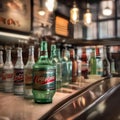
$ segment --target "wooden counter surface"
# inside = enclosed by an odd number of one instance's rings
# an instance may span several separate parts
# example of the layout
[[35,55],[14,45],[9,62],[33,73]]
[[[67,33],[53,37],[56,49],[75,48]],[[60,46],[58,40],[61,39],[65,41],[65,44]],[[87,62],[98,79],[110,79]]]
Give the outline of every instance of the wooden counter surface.
[[62,88],[57,90],[53,98],[53,102],[49,104],[38,104],[33,102],[35,101],[31,100],[28,100],[23,98],[23,96],[18,96],[14,95],[11,93],[6,93],[0,92],[0,120],[37,120],[39,119],[50,110],[60,102],[64,100],[77,92],[87,87],[97,81],[103,79],[101,78],[97,79],[89,79],[84,81],[86,82],[78,82],[74,84],[70,84],[68,88]]

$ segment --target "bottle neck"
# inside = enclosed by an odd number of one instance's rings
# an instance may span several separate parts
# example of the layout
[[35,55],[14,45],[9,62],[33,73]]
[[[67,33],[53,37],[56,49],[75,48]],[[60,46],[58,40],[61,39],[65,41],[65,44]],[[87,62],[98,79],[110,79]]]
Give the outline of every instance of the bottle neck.
[[100,51],[98,47],[96,47],[96,58],[98,56],[99,58],[100,55]]
[[107,58],[106,47],[103,47],[103,59],[106,59]]
[[28,61],[33,62],[34,62],[34,46],[30,46],[29,48],[29,52]]
[[17,61],[21,61],[22,62],[23,61],[22,54],[22,48],[18,48],[17,51]]
[[6,50],[6,62],[11,62],[11,50]]
[[56,57],[56,45],[51,45],[51,58],[54,57]]
[[70,52],[70,59],[75,59],[75,53],[74,49],[71,49]]
[[61,59],[60,49],[58,49],[56,50],[57,56],[58,57],[56,58]]
[[0,64],[3,64],[3,53],[4,52],[0,51]]
[[95,52],[96,51],[92,50],[91,57],[95,58]]
[[43,41],[41,42],[40,55],[40,59],[48,59],[48,52],[47,45],[47,41]]

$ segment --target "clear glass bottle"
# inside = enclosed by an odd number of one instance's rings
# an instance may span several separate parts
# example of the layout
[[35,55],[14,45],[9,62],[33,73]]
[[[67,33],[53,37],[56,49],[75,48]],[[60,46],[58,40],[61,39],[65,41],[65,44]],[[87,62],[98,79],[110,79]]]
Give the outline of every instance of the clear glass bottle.
[[4,92],[13,92],[13,86],[14,72],[14,68],[11,58],[11,49],[6,49],[6,59],[3,69],[3,86]]
[[29,53],[28,60],[24,68],[24,98],[28,98],[29,99],[33,98],[32,87],[32,75],[33,65],[35,64],[34,55],[34,46],[29,46]]
[[63,49],[62,52],[62,85],[67,85],[71,82],[72,78],[72,61],[70,59],[70,55],[68,50],[67,49]]
[[49,60],[48,56],[47,41],[46,42],[44,37],[42,42],[41,40],[41,44],[40,53],[41,54],[37,62],[34,64],[33,69],[33,85],[32,89],[34,100],[37,103],[51,103],[56,90],[56,66]]
[[76,82],[78,74],[78,68],[77,59],[75,59],[75,50],[74,49],[70,49],[70,59],[72,62],[72,82]]
[[62,83],[62,71],[61,68],[62,70],[62,65],[60,57],[60,49],[56,49],[56,45],[54,44],[52,44],[51,47],[51,59],[52,63],[56,66],[56,87],[57,89],[61,87]]
[[103,65],[103,72],[102,77],[110,77],[111,76],[110,69],[110,64],[107,57],[106,46],[104,46],[103,49],[103,57],[102,61]]
[[57,64],[56,68],[57,66],[56,71],[56,85],[57,89],[62,87],[62,62],[60,50],[61,49],[57,48],[56,51],[58,61]]
[[96,75],[97,71],[97,67],[96,60],[95,51],[93,47],[92,50],[91,55],[89,63],[90,69],[90,74],[92,74]]
[[2,78],[3,74],[3,68],[4,64],[3,59],[3,51],[0,51],[0,91],[3,91],[3,76]]
[[17,50],[17,59],[16,63],[14,67],[14,94],[17,95],[23,95],[24,93],[24,66],[22,54],[22,48],[18,47]]

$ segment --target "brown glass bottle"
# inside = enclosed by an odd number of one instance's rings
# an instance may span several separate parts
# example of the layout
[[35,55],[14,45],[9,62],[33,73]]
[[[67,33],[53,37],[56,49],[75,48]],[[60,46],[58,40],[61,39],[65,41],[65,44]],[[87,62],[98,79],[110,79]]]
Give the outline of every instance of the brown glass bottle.
[[88,60],[86,52],[86,48],[82,48],[81,63],[82,61],[81,68],[81,75],[86,79],[88,79],[88,63],[87,62]]
[[70,49],[70,59],[72,62],[72,82],[76,82],[77,77],[78,73],[78,67],[77,60],[75,58],[75,50],[74,49]]

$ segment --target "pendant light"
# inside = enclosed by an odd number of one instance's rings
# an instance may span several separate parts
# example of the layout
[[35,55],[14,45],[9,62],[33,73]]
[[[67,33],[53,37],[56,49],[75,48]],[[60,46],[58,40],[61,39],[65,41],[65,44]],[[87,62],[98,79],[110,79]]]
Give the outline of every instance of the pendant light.
[[38,13],[40,16],[44,16],[46,13],[45,4],[45,0],[39,0],[40,4],[40,7]]
[[52,11],[56,8],[57,4],[56,0],[46,0],[45,4],[47,9],[49,12],[54,12]]
[[107,6],[104,8],[102,12],[104,16],[108,16],[112,15],[112,10],[109,5],[109,3],[108,5],[109,1],[107,1]]
[[92,13],[90,11],[90,4],[88,2],[87,5],[86,13],[84,13],[83,17],[83,21],[84,25],[88,26],[89,25],[92,23]]
[[70,9],[70,22],[73,24],[77,24],[75,23],[79,22],[79,8],[77,6],[75,0],[73,3],[73,8]]

